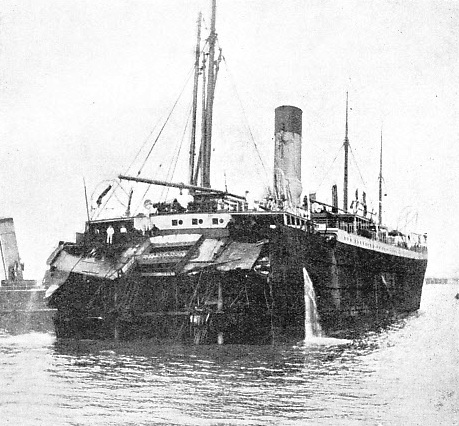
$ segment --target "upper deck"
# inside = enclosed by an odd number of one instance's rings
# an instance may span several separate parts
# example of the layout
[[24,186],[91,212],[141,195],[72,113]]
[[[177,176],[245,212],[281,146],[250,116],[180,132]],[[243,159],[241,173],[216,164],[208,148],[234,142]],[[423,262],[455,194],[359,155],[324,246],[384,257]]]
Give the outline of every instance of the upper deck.
[[396,230],[389,231],[387,227],[380,226],[369,218],[350,213],[336,213],[323,209],[321,212],[313,213],[312,218],[316,230],[324,234],[335,235],[338,241],[348,244],[381,252],[401,256],[419,258],[427,258],[427,234],[407,233],[405,234]]
[[268,229],[281,225],[312,233],[319,233],[328,236],[333,235],[342,243],[390,254],[407,257],[423,258],[427,257],[426,236],[412,233],[407,235],[393,231],[389,232],[387,228],[378,226],[371,219],[350,213],[343,214],[335,213],[325,210],[311,213],[301,208],[269,210],[267,206],[249,208],[248,204],[239,204],[238,208],[220,205],[207,211],[200,209],[173,209],[166,211],[152,213],[147,216],[143,214],[133,217],[123,217],[91,221],[87,222],[85,235],[101,242],[107,241],[108,233],[112,233],[111,240],[113,244],[123,243],[134,235],[143,236],[165,235],[185,233],[190,234],[204,234],[215,237],[229,236],[229,229],[234,223],[242,225],[241,232],[250,228],[244,226],[250,223],[260,228]]

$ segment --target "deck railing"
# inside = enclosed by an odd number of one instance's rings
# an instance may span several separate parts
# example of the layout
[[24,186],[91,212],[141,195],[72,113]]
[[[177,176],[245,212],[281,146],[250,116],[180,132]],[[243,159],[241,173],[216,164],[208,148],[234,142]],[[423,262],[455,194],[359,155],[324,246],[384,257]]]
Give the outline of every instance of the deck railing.
[[334,229],[340,229],[351,234],[362,236],[372,240],[379,241],[390,245],[407,249],[418,252],[423,252],[427,250],[426,241],[426,235],[411,233],[406,235],[401,233],[397,235],[389,235],[388,232],[377,230],[376,225],[363,222],[355,222],[351,223],[341,221],[337,218],[333,218],[329,219],[325,218],[315,219],[318,224],[318,230],[323,232]]

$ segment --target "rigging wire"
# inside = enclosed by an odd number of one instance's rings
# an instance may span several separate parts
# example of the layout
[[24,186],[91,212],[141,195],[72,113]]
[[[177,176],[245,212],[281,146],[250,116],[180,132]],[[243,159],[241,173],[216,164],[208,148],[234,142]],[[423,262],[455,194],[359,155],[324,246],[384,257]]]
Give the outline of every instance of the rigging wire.
[[[176,167],[180,154],[188,127],[191,115],[192,106],[189,107],[189,112],[187,116],[188,117],[185,125],[180,144],[176,150],[177,152],[173,157],[166,175],[166,181],[170,180],[174,174]],[[142,202],[151,188],[151,184],[149,184],[144,192],[143,196],[140,198],[140,202],[134,210],[135,214],[140,207]],[[159,199],[165,201],[163,197],[165,188],[164,186]],[[169,188],[167,186],[167,191],[165,196],[166,198],[168,194]],[[170,172],[172,168],[172,173]]]
[[[328,168],[319,184],[316,188],[316,192],[320,189],[322,185],[329,173],[344,146],[344,143],[339,149],[336,155]],[[363,184],[365,191],[369,192],[368,191],[368,187],[364,179],[358,164],[352,148],[350,144],[349,145],[350,151],[355,165],[359,174],[361,180]]]
[[[136,175],[139,176],[158,141],[164,129],[186,88],[195,68],[193,64],[189,72],[184,85],[169,114],[166,119],[160,131],[141,166]],[[138,158],[146,145],[162,120],[163,119],[159,119],[145,139],[134,158],[127,168],[124,174],[127,174]],[[118,188],[121,188],[126,195],[129,195],[128,191],[123,187],[120,180],[115,180],[113,186],[112,191],[106,199],[102,207],[96,213],[95,218],[99,217],[100,212],[104,210],[110,200],[114,195]],[[200,54],[203,55],[208,44],[208,39],[207,39],[201,49]],[[207,24],[203,16],[203,23],[207,29]],[[117,196],[115,196],[120,203],[125,206]],[[144,195],[145,196],[149,189],[149,186]],[[176,166],[177,161],[175,163]],[[182,142],[183,142],[183,135]]]
[[334,164],[344,146],[345,145],[341,145],[337,152],[337,153],[327,170],[324,174],[322,179],[319,184],[316,188],[316,191],[318,191],[322,185],[324,181]]
[[349,145],[352,157],[354,161],[354,163],[358,171],[363,184],[365,188],[366,189],[367,189],[367,185],[363,177],[358,164],[352,148],[350,144]]
[[253,144],[263,169],[265,175],[264,176],[266,185],[269,187],[269,175],[267,169],[260,152],[256,143],[253,135],[252,130],[249,124],[246,112],[232,75],[229,69],[228,64],[225,57],[223,55],[223,59],[230,81],[231,85],[233,89],[242,111],[244,120],[248,130],[250,136],[250,140]]
[[[158,134],[147,155],[137,173],[137,176],[139,176],[143,168],[148,160],[162,133],[165,127],[172,115],[187,86],[192,75],[193,74],[194,66],[189,71],[184,84],[165,121]],[[104,204],[101,209],[99,209],[96,215],[96,219],[99,216],[100,212],[104,210],[111,199],[114,195],[117,189],[121,187],[124,192],[127,194],[129,193],[124,189],[119,180],[117,180],[115,185],[110,194],[107,198]],[[150,137],[158,126],[159,122],[158,122],[153,129],[149,134],[142,145],[142,146],[131,163],[127,169],[127,171],[131,168],[135,161],[137,159]],[[123,206],[125,205],[121,203]]]
[[137,171],[137,176],[139,176],[143,168],[148,160],[162,133],[178,103],[181,98],[182,94],[183,94],[188,83],[192,75],[194,70],[194,66],[193,66],[188,74],[188,76],[184,85],[170,112],[163,125],[147,155],[140,168],[138,172]]
[[[172,180],[173,176],[174,176],[179,157],[183,146],[183,144],[190,120],[192,111],[192,103],[190,103],[189,112],[187,120],[185,125],[180,144],[178,147],[177,152],[175,155],[175,160],[172,166],[172,162],[170,165],[166,180]],[[166,189],[165,199],[167,198],[170,188],[171,187],[164,187],[163,190]]]
[[104,211],[108,203],[116,191],[116,189],[120,187],[126,192],[122,186],[119,180],[114,180],[114,182],[113,186],[106,199],[101,208],[98,208],[95,212],[95,213],[91,219],[92,220],[96,220],[99,216],[102,211]]
[[[146,145],[149,140],[151,136],[155,131],[159,125],[163,120],[162,117],[161,119],[157,121],[157,122],[153,128],[147,136],[144,141],[133,160],[132,161],[126,170],[127,171],[123,174],[128,174],[129,170],[133,165]],[[186,81],[185,86],[182,90],[182,93],[187,84],[189,79],[193,73],[194,69],[194,66],[191,71],[189,76]],[[208,42],[206,41],[200,52],[201,56],[202,55],[207,46]]]
[[[397,219],[396,229],[406,231],[406,230],[408,226],[409,225],[414,222],[414,227],[417,227],[418,217],[418,211],[414,209],[412,205],[407,205],[401,210]],[[403,226],[402,224],[403,220],[404,222]]]
[[[156,139],[152,147],[149,152],[147,157],[142,165],[141,169],[143,168],[159,138],[162,131],[167,123],[167,121],[172,113],[172,112],[186,87],[190,78],[194,70],[194,66],[190,72],[189,76],[188,76],[185,84],[167,119],[162,128],[160,133]],[[131,168],[135,161],[138,157],[153,133],[159,125],[160,121],[158,121],[154,128],[147,137],[139,150],[133,161],[132,161],[125,174],[127,174],[128,170]],[[208,44],[208,40],[206,40],[200,51],[200,55],[204,54],[204,52]],[[141,200],[145,198],[151,186],[152,185],[148,185]],[[134,210],[136,212],[140,205]],[[141,170],[136,174],[139,175]],[[187,123],[188,126],[188,120]],[[182,141],[183,143],[183,138]]]
[[[161,129],[161,130],[156,139],[148,154],[143,163],[137,175],[138,176],[145,165],[160,136],[168,121],[174,109],[182,95],[187,85],[189,80],[193,74],[194,66],[193,66],[190,71],[185,84],[171,111],[164,124]],[[206,40],[200,52],[201,56],[203,54],[209,42]],[[141,200],[145,197],[149,190],[151,185],[148,186]],[[153,132],[152,131],[145,142],[141,149],[142,150],[145,144]],[[186,125],[188,125],[189,117]],[[182,144],[183,142],[183,136],[182,137]],[[140,207],[137,207],[136,211]],[[138,154],[140,154],[140,150],[139,152]],[[185,129],[186,132],[186,126]],[[162,194],[161,197],[162,199]]]
[[132,161],[127,168],[124,174],[128,174],[130,169],[132,167],[149,140],[153,133],[155,132],[159,125],[163,120],[163,118],[159,119],[145,139],[137,153]]

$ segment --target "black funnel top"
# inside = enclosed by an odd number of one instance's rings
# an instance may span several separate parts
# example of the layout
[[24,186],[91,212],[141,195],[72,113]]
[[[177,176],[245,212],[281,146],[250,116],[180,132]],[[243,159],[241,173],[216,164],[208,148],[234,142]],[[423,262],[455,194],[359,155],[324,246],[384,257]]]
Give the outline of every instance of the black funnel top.
[[282,132],[280,131],[290,132],[302,135],[302,110],[296,107],[287,105],[285,106],[280,106],[275,109],[275,133]]

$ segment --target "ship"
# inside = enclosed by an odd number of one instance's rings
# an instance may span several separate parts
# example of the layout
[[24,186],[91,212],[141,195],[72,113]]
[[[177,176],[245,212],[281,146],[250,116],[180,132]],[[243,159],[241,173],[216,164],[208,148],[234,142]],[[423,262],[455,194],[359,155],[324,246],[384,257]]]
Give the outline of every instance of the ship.
[[[202,48],[200,16],[198,24],[194,73],[192,120],[189,150],[189,169],[186,183],[120,173],[115,183],[100,193],[96,203],[98,208],[104,208],[104,198],[110,196],[123,183],[167,188],[186,193],[188,202],[144,200],[144,211],[130,214],[131,190],[127,209],[120,214],[102,218],[89,213],[83,232],[77,234],[74,242],[60,241],[47,260],[48,267],[44,278],[48,306],[56,310],[54,325],[57,338],[96,339],[152,339],[199,344],[246,343],[268,344],[277,341],[298,341],[304,339],[309,319],[308,306],[314,305],[325,335],[346,335],[383,319],[416,311],[420,306],[424,276],[427,265],[427,235],[397,231],[382,224],[382,148],[379,182],[379,216],[368,213],[365,196],[349,201],[349,173],[348,102],[346,98],[345,159],[342,208],[338,204],[338,187],[333,186],[331,203],[320,202],[313,194],[303,195],[301,175],[302,127],[302,109],[289,105],[278,106],[274,113],[274,139],[273,182],[265,197],[259,200],[223,189],[213,188],[210,181],[213,111],[217,76],[222,55],[216,46],[216,0],[211,0],[212,16],[209,35]],[[310,283],[314,291],[314,304],[308,302]]]
[[21,260],[19,253],[13,217],[8,217],[0,218],[0,253],[4,277],[0,282],[0,330],[5,331],[10,334],[21,334],[27,332],[34,331],[47,332],[53,329],[52,317],[55,310],[47,306],[44,299],[46,289],[43,285],[38,285],[36,280],[24,279],[24,264]]

